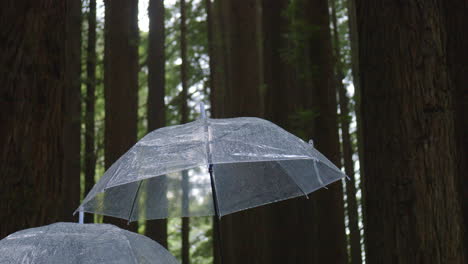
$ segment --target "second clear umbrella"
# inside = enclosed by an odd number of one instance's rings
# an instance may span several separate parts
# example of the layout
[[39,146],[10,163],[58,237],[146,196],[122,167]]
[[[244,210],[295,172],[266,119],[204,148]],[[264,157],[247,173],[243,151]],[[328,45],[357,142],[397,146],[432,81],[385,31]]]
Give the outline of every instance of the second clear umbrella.
[[133,233],[108,224],[91,224],[61,223],[56,223],[50,225],[19,231],[8,236],[0,241],[0,263],[4,264],[19,263],[50,264],[90,264],[101,263],[124,264],[178,264],[177,260],[163,247],[145,236]]

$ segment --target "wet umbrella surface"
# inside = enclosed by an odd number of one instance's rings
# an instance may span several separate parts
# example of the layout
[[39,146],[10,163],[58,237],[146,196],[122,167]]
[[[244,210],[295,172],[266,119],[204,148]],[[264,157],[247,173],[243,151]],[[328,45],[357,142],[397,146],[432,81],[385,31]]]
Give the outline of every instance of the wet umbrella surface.
[[164,248],[152,240],[144,236],[133,233],[108,224],[87,224],[65,223],[57,223],[51,225],[23,230],[12,234],[0,241],[0,264],[11,264],[16,263],[33,264],[90,264],[101,263],[124,264],[178,264],[177,260]]
[[112,216],[135,221],[139,219],[158,219],[172,217],[206,216],[211,215],[221,216],[254,207],[307,194],[345,177],[341,171],[311,145],[270,122],[259,118],[245,118],[217,119],[203,118],[186,124],[161,128],[150,133],[143,138],[109,168],[83,201],[77,211],[88,212]]

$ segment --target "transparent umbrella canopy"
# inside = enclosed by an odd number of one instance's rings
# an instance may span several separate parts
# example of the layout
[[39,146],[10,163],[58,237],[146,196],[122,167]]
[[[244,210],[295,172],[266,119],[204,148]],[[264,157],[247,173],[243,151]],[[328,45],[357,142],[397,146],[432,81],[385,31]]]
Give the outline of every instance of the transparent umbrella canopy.
[[224,119],[203,118],[186,124],[166,127],[153,131],[140,140],[107,170],[101,179],[93,188],[76,211],[93,213],[117,217],[133,221],[140,219],[159,219],[171,217],[182,217],[215,215],[219,217],[242,210],[308,194],[346,176],[338,168],[310,144],[291,134],[271,122],[258,118],[247,117]]
[[0,241],[0,264],[21,263],[48,264],[62,264],[66,263],[75,264],[93,264],[97,263],[128,264],[178,264],[177,260],[164,248],[152,240],[144,236],[127,231],[108,224],[87,224],[65,223],[57,223],[55,224],[23,230],[12,234]]

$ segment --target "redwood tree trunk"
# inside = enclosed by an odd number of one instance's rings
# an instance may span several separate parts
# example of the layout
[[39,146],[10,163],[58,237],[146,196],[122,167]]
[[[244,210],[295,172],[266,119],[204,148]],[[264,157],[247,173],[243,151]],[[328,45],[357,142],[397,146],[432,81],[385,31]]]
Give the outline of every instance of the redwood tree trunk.
[[210,4],[211,8],[210,16],[211,20],[211,27],[212,31],[210,44],[210,75],[213,86],[210,91],[210,103],[211,117],[215,118],[225,116],[227,108],[225,103],[227,100],[227,79],[228,81],[227,60],[228,54],[226,51],[227,44],[226,19],[226,14],[225,10],[226,2],[222,0],[214,0],[213,5]]
[[263,72],[261,60],[261,31],[260,0],[253,0],[241,1],[228,0],[221,3],[221,13],[222,19],[224,46],[224,52],[226,66],[223,70],[225,73],[225,80],[224,103],[226,106],[225,116],[238,116],[250,114],[258,116],[263,114],[263,99],[262,94],[263,76]]
[[349,241],[351,257],[351,263],[354,264],[362,262],[361,242],[360,235],[358,209],[357,199],[356,198],[355,171],[353,158],[354,150],[351,138],[350,125],[352,118],[349,107],[349,100],[346,88],[343,82],[345,77],[342,65],[343,65],[341,52],[340,39],[338,28],[336,0],[332,0],[331,2],[332,18],[335,56],[336,82],[336,87],[338,90],[339,105],[341,114],[340,119],[341,128],[342,150],[345,172],[349,179],[346,183],[346,199],[347,208],[349,235]]
[[[209,65],[210,72],[209,77],[209,82],[210,92],[209,97],[211,102],[212,101],[214,100],[214,93],[216,89],[215,88],[213,77],[213,72],[216,65],[214,57],[214,51],[213,28],[212,7],[211,0],[205,0],[205,5],[206,17],[208,45]],[[210,110],[213,111],[213,105],[211,105]]]
[[[359,175],[360,181],[359,188],[361,191],[361,197],[360,201],[361,207],[361,212],[360,216],[365,232],[366,226],[365,200],[366,201],[364,188],[365,176],[363,168],[364,164],[363,137],[363,133],[361,117],[361,92],[360,85],[359,52],[357,24],[355,0],[348,0],[347,4],[348,12],[349,38],[350,40],[351,67],[354,90],[354,96],[356,120],[356,125],[357,145],[359,160]],[[364,245],[364,252],[366,252],[365,234],[361,239]]]
[[[297,126],[291,118],[299,111],[304,110],[307,106],[297,99],[305,97],[304,90],[295,78],[295,71],[298,64],[297,57],[291,55],[300,50],[291,39],[286,37],[293,34],[292,23],[298,17],[285,16],[285,10],[290,8],[289,1],[283,0],[276,1],[262,0],[263,61],[265,85],[266,89],[265,100],[265,118],[292,132],[306,129],[302,124]],[[265,231],[268,235],[266,240],[261,243],[270,256],[270,263],[311,263],[313,259],[314,237],[309,227],[313,220],[312,214],[306,212],[311,210],[311,201],[301,197],[269,205],[265,208],[267,212],[267,218]],[[286,51],[288,55],[284,55]]]
[[66,67],[66,37],[67,7],[65,1],[51,0],[25,1],[11,1],[7,0],[0,3],[0,40],[0,47],[2,51],[0,57],[0,66],[2,70],[0,77],[0,118],[1,122],[0,137],[1,154],[0,159],[0,185],[3,189],[0,193],[0,239],[13,232],[23,229],[52,223],[60,220],[62,202],[67,197],[63,193],[63,170],[64,158],[62,132],[64,114],[62,106],[64,102]]
[[362,118],[365,137],[363,142],[365,154],[364,159],[366,203],[366,221],[367,263],[463,263],[463,255],[466,248],[462,248],[461,212],[455,185],[457,173],[453,107],[451,85],[447,75],[446,32],[443,22],[442,1],[432,0],[407,2],[380,0],[356,0],[359,38],[359,57],[361,72],[362,106]]
[[[105,87],[105,137],[104,141],[105,149],[105,167],[108,168],[136,142],[137,136],[137,117],[138,65],[138,26],[137,21],[138,5],[138,0],[106,0],[105,3],[106,12],[105,17],[105,75],[104,79]],[[118,219],[109,217],[105,217],[104,222],[114,224],[134,231],[138,230],[136,222],[128,226],[126,220]]]
[[444,2],[445,6],[446,25],[447,35],[447,50],[449,73],[455,94],[455,125],[457,137],[459,174],[457,183],[460,191],[460,199],[462,206],[464,221],[464,228],[465,248],[468,248],[468,180],[467,176],[468,166],[468,120],[467,116],[468,110],[468,81],[467,77],[468,67],[468,39],[465,32],[468,27],[468,2],[463,0],[451,0]]
[[[215,2],[218,12],[217,16],[219,19],[216,25],[217,30],[216,34],[222,42],[221,52],[217,52],[223,64],[218,65],[219,72],[223,82],[223,86],[216,86],[216,106],[212,116],[221,117],[246,116],[263,116],[263,102],[262,91],[263,77],[261,46],[260,37],[261,31],[260,0],[254,0],[240,1],[234,0]],[[266,213],[266,207],[258,207],[223,217],[220,222],[221,243],[223,263],[271,263],[270,254],[265,246],[268,241],[269,234],[265,231]]]
[[[338,131],[336,89],[334,79],[334,69],[329,17],[327,0],[306,1],[305,12],[307,25],[314,29],[308,41],[308,57],[309,61],[308,84],[311,94],[309,103],[317,113],[317,117],[313,121],[310,132],[316,148],[340,168],[341,161]],[[328,185],[328,189],[319,190],[310,196],[313,204],[314,214],[314,220],[312,224],[315,246],[314,257],[317,263],[347,263],[347,253],[344,217],[343,190],[341,181]]]
[[[181,67],[181,81],[182,85],[180,110],[181,118],[181,123],[184,124],[188,122],[189,115],[188,108],[188,73],[187,42],[186,35],[187,37],[186,18],[186,5],[185,0],[180,0],[180,13],[181,17],[180,24],[180,37],[181,59],[182,60]],[[188,217],[182,217],[182,244],[181,248],[182,264],[190,264],[190,221]],[[188,190],[189,192],[188,183],[188,175],[187,171],[182,171],[182,191],[183,195],[182,200],[182,207],[183,212],[187,212],[188,208]]]
[[[96,80],[96,64],[97,60],[96,51],[96,0],[89,0],[88,25],[87,57],[87,64],[86,69],[87,75],[85,107],[85,152],[84,160],[85,182],[85,194],[89,193],[95,182],[96,153],[95,146],[95,102]],[[85,214],[85,222],[90,223],[94,222],[94,216],[91,214]]]
[[[165,9],[163,0],[150,0],[148,9],[149,21],[149,38],[147,63],[148,67],[148,99],[147,103],[148,121],[148,133],[166,125],[165,108],[165,104],[164,100],[165,94],[165,34],[164,15]],[[151,238],[167,248],[167,219],[155,220],[146,221],[146,231],[145,235]]]
[[80,153],[80,147],[81,137],[80,133],[81,123],[81,44],[81,0],[66,0],[67,7],[66,34],[66,65],[65,69],[66,75],[66,89],[64,94],[63,115],[63,151],[64,157],[63,176],[63,191],[64,195],[62,217],[63,221],[74,221],[73,212],[79,206],[80,200],[80,176],[81,172],[80,163],[81,158]]

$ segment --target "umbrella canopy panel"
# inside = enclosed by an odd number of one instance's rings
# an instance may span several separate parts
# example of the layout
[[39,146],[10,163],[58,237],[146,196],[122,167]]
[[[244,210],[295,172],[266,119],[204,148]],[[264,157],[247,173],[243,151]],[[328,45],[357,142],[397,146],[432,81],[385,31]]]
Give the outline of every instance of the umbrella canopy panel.
[[130,263],[141,264],[178,264],[177,260],[165,249],[161,246],[147,237],[123,230],[112,225],[104,224],[87,224],[65,223],[57,223],[51,225],[23,230],[12,234],[0,241],[0,263],[22,263],[49,264],[78,263],[82,264],[101,263],[126,264]]
[[215,215],[210,176],[208,168],[211,164],[214,175],[219,216],[261,205],[307,194],[346,176],[336,166],[309,144],[272,123],[262,119],[245,117],[228,119],[201,119],[187,124],[162,128],[152,132],[143,138],[106,171],[102,178],[94,187],[77,210],[113,216],[130,220],[159,218]]

